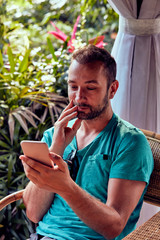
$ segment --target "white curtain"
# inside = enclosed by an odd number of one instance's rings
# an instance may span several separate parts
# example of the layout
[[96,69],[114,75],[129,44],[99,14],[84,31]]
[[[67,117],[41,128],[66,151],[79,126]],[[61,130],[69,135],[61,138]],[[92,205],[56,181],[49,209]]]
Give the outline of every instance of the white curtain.
[[[152,20],[156,19],[157,30],[154,29],[153,33],[148,33],[141,36],[135,34],[131,32],[119,29],[119,31],[113,47],[112,53],[117,63],[117,78],[120,84],[119,88],[112,102],[113,110],[124,119],[138,127],[154,131],[160,133],[160,0],[143,0],[138,18],[140,21],[136,23],[137,27],[140,25],[141,20],[151,19]],[[120,18],[135,19],[137,18],[137,0],[107,0],[118,14],[119,14]]]
[[[117,79],[119,82],[119,88],[112,102],[112,106],[115,113],[116,113],[122,118],[128,121],[137,127],[154,131],[160,133],[160,0],[143,0],[140,10],[139,15],[137,20],[137,0],[108,0],[108,1],[115,11],[119,14],[120,20],[119,31],[112,50],[112,55],[115,59],[117,63]],[[140,219],[138,225],[139,225],[148,219],[160,209],[144,203],[142,210]]]

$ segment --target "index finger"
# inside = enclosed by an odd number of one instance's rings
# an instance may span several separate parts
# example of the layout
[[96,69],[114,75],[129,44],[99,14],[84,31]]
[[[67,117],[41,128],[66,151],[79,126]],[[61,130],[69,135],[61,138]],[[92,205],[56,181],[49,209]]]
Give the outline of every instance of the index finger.
[[47,166],[42,163],[38,162],[38,161],[28,157],[24,155],[21,155],[19,158],[23,161],[29,166],[33,169],[34,169],[39,172],[43,171],[45,168],[45,170],[49,170],[49,169],[53,168],[53,166],[51,167]]
[[73,107],[74,107],[73,100],[71,100],[68,105],[64,108],[63,112],[64,112],[69,109]]

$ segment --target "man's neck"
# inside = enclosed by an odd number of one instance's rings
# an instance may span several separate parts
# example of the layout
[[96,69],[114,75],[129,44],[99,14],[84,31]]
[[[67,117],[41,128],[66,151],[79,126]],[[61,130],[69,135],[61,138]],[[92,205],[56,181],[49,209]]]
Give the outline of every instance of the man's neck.
[[107,111],[107,115],[106,112],[104,115],[92,120],[83,120],[80,128],[77,132],[76,137],[77,141],[77,145],[78,149],[82,149],[83,148],[93,141],[96,137],[107,125],[111,119],[113,115],[113,111],[111,110],[112,111]]
[[113,115],[113,112],[111,108],[110,111],[105,112],[104,114],[94,119],[90,120],[83,120],[81,125],[80,130],[87,134],[91,132],[101,132],[106,126],[111,119]]

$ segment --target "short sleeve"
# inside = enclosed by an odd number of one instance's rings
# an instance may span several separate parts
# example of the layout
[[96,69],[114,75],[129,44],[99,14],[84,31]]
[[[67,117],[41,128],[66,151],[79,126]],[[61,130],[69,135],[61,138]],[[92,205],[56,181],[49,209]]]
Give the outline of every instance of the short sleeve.
[[127,133],[122,140],[117,151],[116,157],[115,158],[111,166],[110,176],[108,177],[113,178],[118,178],[131,180],[142,181],[149,183],[150,176],[153,170],[153,158],[151,150],[148,142],[146,138],[142,133],[138,132],[134,133]]
[[52,139],[54,131],[54,127],[53,127],[51,128],[50,128],[44,132],[43,136],[41,140],[43,142],[47,143],[48,147],[50,147],[52,143]]

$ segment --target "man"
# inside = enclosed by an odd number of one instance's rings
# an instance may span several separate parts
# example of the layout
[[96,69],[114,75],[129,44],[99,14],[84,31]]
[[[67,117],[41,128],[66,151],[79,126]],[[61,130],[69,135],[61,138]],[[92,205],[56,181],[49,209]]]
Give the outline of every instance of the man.
[[46,131],[42,140],[48,144],[50,151],[50,157],[54,163],[52,168],[45,166],[30,159],[25,156],[20,157],[23,163],[25,172],[30,181],[24,193],[24,201],[26,208],[28,217],[34,222],[38,223],[36,239],[55,239],[59,240],[64,239],[68,240],[79,239],[83,240],[88,239],[121,239],[134,229],[139,216],[144,194],[146,190],[153,167],[153,162],[151,150],[145,137],[139,130],[130,124],[122,120],[113,113],[110,101],[114,96],[118,88],[118,83],[115,78],[116,76],[116,64],[114,60],[106,50],[90,45],[74,52],[69,70],[68,83],[68,94],[70,102],[63,112],[53,128]]

